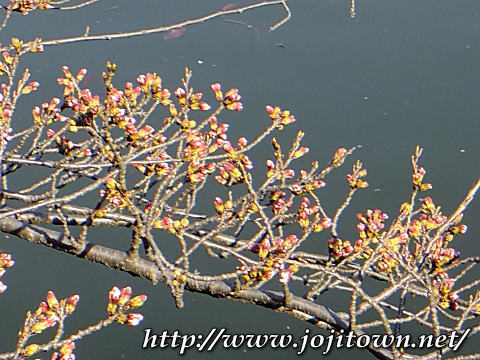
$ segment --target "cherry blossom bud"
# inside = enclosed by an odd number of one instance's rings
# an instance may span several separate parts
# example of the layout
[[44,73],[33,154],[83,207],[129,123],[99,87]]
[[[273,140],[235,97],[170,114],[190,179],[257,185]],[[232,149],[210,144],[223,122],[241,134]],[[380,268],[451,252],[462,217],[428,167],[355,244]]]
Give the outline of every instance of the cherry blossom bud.
[[174,93],[176,97],[180,99],[180,98],[184,98],[186,95],[186,93],[184,89],[182,88],[177,88]]
[[139,75],[137,78],[137,82],[140,83],[138,84],[144,86],[146,83],[146,79],[145,75],[141,74],[143,75]]
[[76,306],[77,305],[80,298],[79,295],[72,295],[74,296],[70,296],[67,300],[67,303],[65,309],[65,310],[67,314],[70,314],[75,310]]
[[58,309],[59,305],[59,303],[55,295],[52,291],[48,291],[47,293],[46,300],[49,307],[49,309],[54,310]]
[[117,304],[120,298],[121,294],[121,292],[119,288],[117,287],[112,287],[112,288],[108,294],[109,302],[109,303],[116,304]]
[[26,346],[23,352],[22,353],[22,357],[26,358],[29,357],[39,351],[40,346],[37,344],[31,344],[27,346]]
[[347,152],[347,149],[343,148],[339,148],[334,155],[333,160],[333,165],[334,167],[338,167],[343,164],[343,163],[345,160],[345,156]]
[[130,326],[137,326],[143,319],[143,315],[136,313],[129,313],[127,317],[127,325]]
[[238,139],[238,143],[237,144],[239,145],[237,145],[239,149],[242,149],[246,147],[248,143],[248,140],[244,137],[242,137]]
[[200,110],[205,111],[207,111],[211,109],[211,107],[208,103],[204,102],[200,102],[199,104]]
[[221,89],[221,85],[219,83],[215,83],[211,85],[212,92],[213,91],[215,94],[216,100],[220,102],[223,101],[223,94]]
[[82,81],[85,76],[87,73],[87,69],[83,68],[78,72],[78,73],[76,77],[77,82],[78,82]]
[[301,147],[296,151],[294,152],[293,157],[295,159],[296,159],[304,155],[309,152],[309,148],[305,147]]
[[132,291],[131,287],[125,287],[121,289],[121,292],[119,300],[118,299],[118,304],[121,306],[125,305],[130,299],[132,292]]
[[127,306],[129,309],[133,309],[141,307],[145,302],[147,300],[147,296],[145,295],[138,295],[133,298],[128,302]]

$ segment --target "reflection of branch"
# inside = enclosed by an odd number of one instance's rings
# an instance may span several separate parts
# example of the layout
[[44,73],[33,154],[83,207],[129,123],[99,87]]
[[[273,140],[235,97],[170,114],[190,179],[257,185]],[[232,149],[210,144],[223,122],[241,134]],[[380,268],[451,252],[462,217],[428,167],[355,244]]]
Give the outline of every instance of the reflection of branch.
[[[31,242],[54,248],[103,265],[125,271],[133,275],[146,278],[155,283],[159,282],[170,283],[175,280],[175,273],[165,268],[161,270],[152,262],[140,258],[130,262],[125,252],[86,242],[85,250],[77,255],[74,245],[59,232],[25,224],[11,217],[0,220],[0,231],[12,234]],[[285,313],[323,328],[326,326],[337,331],[346,332],[350,330],[348,322],[344,320],[337,314],[330,309],[324,306],[293,295],[287,308],[285,304],[284,294],[277,292],[250,288],[242,290],[236,290],[233,286],[221,281],[205,281],[187,278],[184,289],[194,292],[206,294],[213,297],[230,299],[254,304],[280,312]],[[380,348],[376,349],[371,343],[367,349],[378,359],[392,360],[393,356],[389,350]],[[356,330],[357,337],[365,333],[360,330]]]
[[57,10],[72,10],[84,7],[94,3],[98,1],[99,0],[89,0],[76,5],[60,7],[54,8]]
[[260,36],[258,30],[252,25],[242,21],[230,19],[226,19],[223,21],[227,22],[242,25],[248,28],[254,30],[256,34],[257,42],[261,41],[260,40]]
[[[286,0],[268,0],[229,10],[221,10],[204,16],[170,25],[134,31],[130,32],[106,34],[99,35],[81,36],[62,39],[48,40],[41,43],[45,46],[56,45],[88,41],[92,41],[121,39],[139,36],[143,36],[153,34],[160,33],[179,28],[201,23],[222,16],[233,14],[240,14],[246,11],[262,7],[280,4],[283,6],[287,13],[287,15],[274,25],[270,27],[270,31],[275,30],[289,20],[291,16],[290,11],[286,3]],[[1,48],[0,51],[8,50],[6,48]]]

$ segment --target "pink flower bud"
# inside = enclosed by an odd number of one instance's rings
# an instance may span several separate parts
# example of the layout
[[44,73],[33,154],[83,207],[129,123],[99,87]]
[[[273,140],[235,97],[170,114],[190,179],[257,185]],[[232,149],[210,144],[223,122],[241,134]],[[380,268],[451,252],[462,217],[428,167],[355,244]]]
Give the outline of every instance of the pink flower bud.
[[109,303],[115,304],[118,303],[119,299],[120,299],[121,293],[120,289],[117,287],[113,287],[108,294],[109,299]]
[[202,103],[199,103],[200,110],[205,111],[207,111],[211,109],[211,107],[208,103],[204,102],[200,102]]
[[186,95],[186,93],[184,89],[182,88],[177,88],[174,93],[177,98],[184,98]]
[[48,306],[50,310],[55,310],[59,307],[59,303],[55,295],[52,291],[48,291],[47,294],[46,299]]
[[143,319],[143,315],[136,313],[129,313],[127,317],[127,325],[130,326],[137,326]]
[[211,85],[211,87],[212,91],[216,92],[220,92],[221,90],[221,84],[219,83],[215,83]]

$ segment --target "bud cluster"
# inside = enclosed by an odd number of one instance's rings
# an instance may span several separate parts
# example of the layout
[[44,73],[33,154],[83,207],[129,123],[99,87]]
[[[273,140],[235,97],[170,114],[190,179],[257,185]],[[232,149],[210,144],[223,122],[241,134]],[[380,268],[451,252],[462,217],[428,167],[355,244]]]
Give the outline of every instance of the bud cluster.
[[132,298],[132,291],[131,287],[125,287],[121,289],[117,287],[113,287],[108,294],[108,299],[107,312],[110,317],[115,317],[115,321],[120,324],[126,324],[129,326],[136,326],[143,320],[143,316],[138,313],[127,313],[127,312],[141,307],[147,299],[147,295],[139,295]]
[[[6,253],[0,253],[0,278],[5,274],[6,270],[7,269],[13,266],[15,263],[12,259],[11,255]],[[0,293],[6,292],[7,286],[0,281]]]

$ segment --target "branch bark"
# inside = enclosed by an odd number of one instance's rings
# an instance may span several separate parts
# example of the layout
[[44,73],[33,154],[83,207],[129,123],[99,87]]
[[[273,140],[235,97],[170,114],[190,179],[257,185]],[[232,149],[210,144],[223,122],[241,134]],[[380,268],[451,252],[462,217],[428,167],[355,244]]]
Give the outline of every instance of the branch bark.
[[[129,260],[125,252],[88,242],[84,251],[78,254],[71,240],[64,238],[63,233],[22,222],[13,217],[6,217],[0,220],[0,231],[16,236],[29,242],[38,244],[69,253],[78,257],[116,269],[127,272],[134,276],[142,277],[151,280],[155,285],[159,282],[169,283],[175,279],[174,273],[166,269],[160,271],[154,263],[143,259]],[[327,327],[338,331],[342,330],[346,332],[350,330],[349,323],[327,307],[293,295],[289,301],[289,305],[285,307],[285,297],[283,293],[272,291],[249,288],[241,291],[236,291],[234,286],[222,281],[206,281],[187,279],[185,285],[185,289],[191,292],[201,293],[212,297],[229,299],[253,304],[279,312],[288,314],[323,328]],[[380,360],[394,360],[392,352],[386,349],[377,349],[370,345],[367,350]],[[365,333],[360,330],[356,330],[357,337]]]

